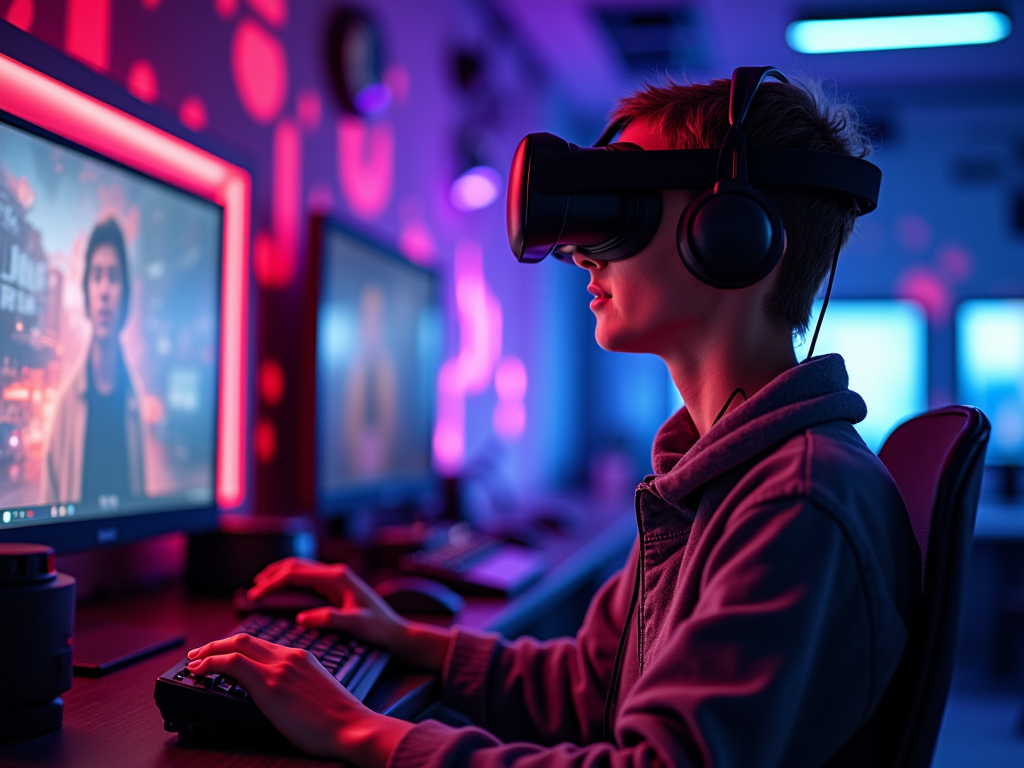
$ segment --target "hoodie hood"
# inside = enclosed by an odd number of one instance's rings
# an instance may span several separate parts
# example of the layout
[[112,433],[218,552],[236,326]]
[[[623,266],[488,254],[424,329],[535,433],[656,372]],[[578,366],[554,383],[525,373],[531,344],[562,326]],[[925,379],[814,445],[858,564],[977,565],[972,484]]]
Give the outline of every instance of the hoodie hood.
[[700,436],[686,408],[682,408],[665,422],[655,438],[652,451],[652,465],[656,476],[651,485],[661,498],[674,505],[693,491],[772,446],[811,426],[837,420],[845,420],[853,424],[863,421],[867,411],[863,398],[848,388],[848,376],[843,358],[837,354],[826,354],[803,362],[784,372],[725,416],[704,435]]

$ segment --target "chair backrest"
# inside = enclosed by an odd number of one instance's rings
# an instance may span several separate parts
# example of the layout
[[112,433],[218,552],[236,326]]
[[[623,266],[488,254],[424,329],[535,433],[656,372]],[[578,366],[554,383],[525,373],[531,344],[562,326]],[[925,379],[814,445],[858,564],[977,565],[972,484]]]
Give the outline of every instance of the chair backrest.
[[903,723],[895,724],[897,737],[894,765],[903,768],[926,768],[930,766],[952,676],[966,566],[971,546],[990,423],[978,408],[952,406],[927,412],[900,425],[884,443],[878,455],[894,479],[908,510],[911,524],[921,550],[923,597],[920,611],[904,657],[903,683],[907,688]]

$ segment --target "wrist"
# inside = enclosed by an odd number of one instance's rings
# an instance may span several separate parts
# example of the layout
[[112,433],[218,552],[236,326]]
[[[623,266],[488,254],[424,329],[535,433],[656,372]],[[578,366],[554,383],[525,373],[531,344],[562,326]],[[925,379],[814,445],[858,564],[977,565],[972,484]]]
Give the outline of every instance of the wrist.
[[363,717],[342,727],[339,733],[339,744],[337,756],[362,768],[386,768],[392,755],[402,738],[415,726],[411,723],[368,711]]
[[429,624],[401,619],[397,629],[397,640],[392,646],[392,651],[402,660],[433,672],[441,672],[445,662],[454,633],[452,629]]

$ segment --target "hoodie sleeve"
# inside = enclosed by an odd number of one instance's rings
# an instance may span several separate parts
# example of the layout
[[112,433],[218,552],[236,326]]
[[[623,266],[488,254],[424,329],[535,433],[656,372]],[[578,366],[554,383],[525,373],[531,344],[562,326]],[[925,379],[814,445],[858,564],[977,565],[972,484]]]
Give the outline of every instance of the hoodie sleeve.
[[[600,742],[594,725],[607,674],[584,681],[583,670],[590,674],[578,651],[494,645],[485,678],[473,699],[482,725],[520,740],[539,733],[544,739],[572,736],[573,717],[588,723],[575,744],[502,743],[500,735],[473,728],[456,729],[430,721],[415,726],[400,743],[389,764],[395,768],[454,768],[461,765],[476,768],[595,768],[599,766],[714,766],[718,768],[756,768],[820,766],[843,744],[871,710],[881,692],[872,690],[874,658],[869,606],[857,558],[842,529],[826,512],[805,498],[759,504],[736,513],[706,563],[700,599],[693,613],[679,624],[622,701],[615,720],[614,743]],[[580,697],[572,687],[578,683],[589,695]],[[568,732],[543,726],[544,718]]]
[[625,568],[611,577],[598,591],[575,638],[563,638],[542,642],[528,637],[509,642],[497,636],[457,629],[442,674],[442,702],[459,711],[501,739],[549,744],[561,742],[586,743],[602,737],[605,697],[631,596],[639,546],[635,542]]

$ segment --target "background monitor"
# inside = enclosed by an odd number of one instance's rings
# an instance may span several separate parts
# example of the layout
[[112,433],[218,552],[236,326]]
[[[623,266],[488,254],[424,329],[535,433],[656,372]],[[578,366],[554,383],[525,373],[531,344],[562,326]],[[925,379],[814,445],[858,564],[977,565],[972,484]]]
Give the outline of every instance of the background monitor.
[[[244,430],[243,412],[232,410],[225,435],[223,401],[244,399],[244,276],[249,178],[243,170],[167,132],[9,57],[0,60],[6,93],[1,95],[0,125],[0,540],[38,541],[66,551],[123,541],[171,530],[200,530],[215,525],[219,501],[231,507],[245,497],[241,461],[226,467],[224,445],[231,444],[230,459],[242,459],[235,442]],[[224,332],[222,300],[232,307],[231,334]],[[63,59],[40,59],[60,73]],[[225,349],[233,365],[226,377]],[[225,399],[225,379],[234,388]],[[223,256],[230,243],[231,265]]]
[[959,304],[955,317],[956,367],[957,401],[980,408],[991,421],[991,435],[986,458],[986,464],[997,466],[1024,466],[1024,298],[1008,299],[970,299]]
[[[898,299],[832,299],[827,308],[814,354],[840,353],[846,362],[850,388],[862,396],[867,406],[867,418],[855,427],[870,449],[877,452],[892,429],[910,417],[926,410],[928,405],[927,318],[921,306],[914,301]],[[816,300],[806,336],[796,344],[797,360],[804,360],[822,304]]]
[[409,502],[433,489],[436,482],[432,466],[432,439],[437,377],[442,349],[442,327],[435,275],[385,247],[325,218],[315,224],[318,267],[315,339],[315,505],[320,512],[341,513],[355,506],[394,505]]

